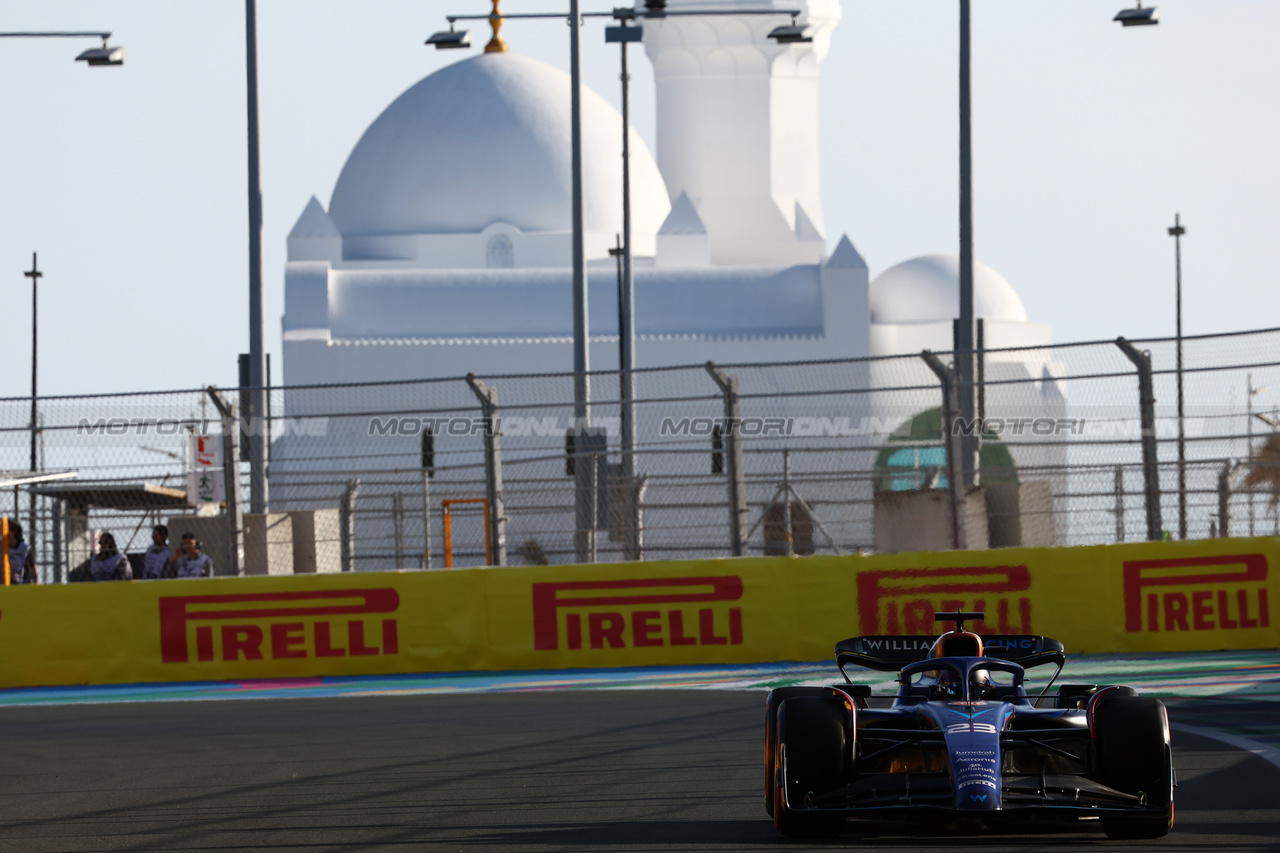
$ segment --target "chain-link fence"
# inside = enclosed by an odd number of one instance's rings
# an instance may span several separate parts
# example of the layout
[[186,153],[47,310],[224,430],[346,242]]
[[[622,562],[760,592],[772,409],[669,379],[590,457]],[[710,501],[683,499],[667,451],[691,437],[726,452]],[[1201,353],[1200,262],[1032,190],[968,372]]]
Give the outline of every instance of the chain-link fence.
[[[154,524],[168,525],[171,551],[187,531],[201,539],[219,574],[351,571],[772,554],[1105,543],[1165,536],[1192,538],[1280,532],[1275,500],[1280,474],[1280,329],[1181,339],[1172,339],[1064,344],[1046,347],[816,362],[702,365],[634,371],[633,403],[625,406],[618,373],[592,373],[590,419],[575,420],[573,374],[500,376],[270,389],[266,504],[251,505],[242,437],[262,428],[223,415],[238,403],[238,389],[40,398],[33,430],[30,398],[0,399],[0,466],[12,487],[0,494],[0,509],[23,525],[44,582],[73,578],[95,551],[98,531],[110,531],[141,574]],[[965,382],[964,361],[972,356],[975,381]],[[220,475],[233,483],[230,498],[218,491]]]

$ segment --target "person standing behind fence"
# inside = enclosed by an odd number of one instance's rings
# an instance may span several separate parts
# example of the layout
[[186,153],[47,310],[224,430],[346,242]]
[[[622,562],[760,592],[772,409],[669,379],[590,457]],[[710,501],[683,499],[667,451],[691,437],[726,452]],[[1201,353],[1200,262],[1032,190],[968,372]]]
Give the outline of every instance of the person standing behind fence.
[[113,535],[107,532],[102,532],[98,538],[99,551],[90,559],[88,567],[88,579],[92,581],[133,580],[132,570],[126,555],[118,549]]
[[183,534],[182,541],[182,547],[175,560],[176,578],[190,578],[211,577],[213,573],[213,564],[211,559],[201,551],[202,544],[193,533],[188,532]]
[[9,520],[8,525],[9,534],[8,555],[10,570],[10,584],[38,583],[38,575],[30,545],[23,540],[23,529],[20,523],[14,520]]
[[143,567],[142,579],[148,579],[174,578],[176,574],[176,569],[167,547],[168,535],[168,528],[162,524],[153,527],[152,537],[153,543],[143,555]]

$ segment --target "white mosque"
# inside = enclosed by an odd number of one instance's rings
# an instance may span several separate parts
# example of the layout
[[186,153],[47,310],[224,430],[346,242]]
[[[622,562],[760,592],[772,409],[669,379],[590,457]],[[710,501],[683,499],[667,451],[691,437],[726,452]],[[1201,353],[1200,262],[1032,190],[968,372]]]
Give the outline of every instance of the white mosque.
[[[958,301],[957,260],[934,255],[901,262],[869,282],[867,265],[848,236],[830,235],[824,222],[819,164],[819,69],[841,15],[838,0],[668,0],[668,10],[712,8],[725,14],[644,19],[643,41],[656,81],[656,152],[630,134],[637,367],[852,358],[950,349]],[[415,83],[381,113],[355,145],[326,206],[312,196],[288,237],[283,326],[284,381],[287,386],[572,371],[569,76],[553,67],[502,48],[457,61]],[[584,89],[582,103],[584,212],[593,371],[617,369],[617,278],[610,250],[622,229],[621,115],[595,92]],[[1052,340],[1050,326],[1030,321],[1014,288],[994,270],[978,264],[974,295],[988,348],[1045,346]],[[1053,379],[1063,372],[1042,350],[1002,356],[1001,376],[1041,377],[1045,401],[1062,400]],[[800,8],[812,42],[779,44],[767,34],[790,17],[731,12]],[[912,366],[914,382],[934,382],[922,363]]]

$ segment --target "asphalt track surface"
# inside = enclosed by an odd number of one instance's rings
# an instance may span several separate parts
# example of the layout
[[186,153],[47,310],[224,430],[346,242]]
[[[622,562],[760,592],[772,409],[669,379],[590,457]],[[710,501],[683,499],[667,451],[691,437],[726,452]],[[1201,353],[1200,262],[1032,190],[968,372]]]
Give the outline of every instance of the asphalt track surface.
[[[1108,842],[1099,835],[1020,835],[955,838],[850,832],[833,841],[796,843],[778,836],[764,813],[761,792],[762,691],[612,690],[217,702],[153,702],[0,708],[0,851],[219,850],[699,851],[840,849],[912,851],[960,848],[969,850],[1128,849],[1247,851],[1280,850],[1280,766],[1215,740],[1178,733],[1174,738],[1179,779],[1176,829],[1167,839],[1139,844]],[[1173,717],[1181,705],[1200,722],[1214,718],[1214,700],[1174,700]],[[1254,712],[1280,713],[1275,705]]]

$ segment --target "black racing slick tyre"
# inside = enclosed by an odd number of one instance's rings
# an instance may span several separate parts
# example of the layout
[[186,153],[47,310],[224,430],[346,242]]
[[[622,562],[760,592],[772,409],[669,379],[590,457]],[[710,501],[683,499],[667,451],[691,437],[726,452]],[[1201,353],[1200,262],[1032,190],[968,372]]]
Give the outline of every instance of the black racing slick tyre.
[[775,753],[775,783],[774,822],[779,832],[789,837],[829,837],[839,834],[843,821],[842,816],[809,809],[813,796],[832,791],[843,784],[849,746],[843,705],[835,699],[810,696],[798,696],[782,702],[777,718],[777,745]]
[[1174,775],[1166,709],[1160,701],[1150,697],[1120,696],[1108,701],[1098,711],[1095,735],[1095,745],[1100,781],[1111,788],[1145,798],[1144,813],[1109,816],[1102,819],[1103,829],[1109,837],[1120,839],[1145,839],[1163,837],[1169,833],[1174,819],[1173,787]]
[[814,687],[785,687],[772,690],[766,696],[766,711],[764,771],[764,785],[766,810],[770,818],[774,816],[776,764],[775,758],[777,744],[778,714],[783,702],[794,697],[803,696],[825,698],[832,696],[828,688]]

